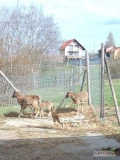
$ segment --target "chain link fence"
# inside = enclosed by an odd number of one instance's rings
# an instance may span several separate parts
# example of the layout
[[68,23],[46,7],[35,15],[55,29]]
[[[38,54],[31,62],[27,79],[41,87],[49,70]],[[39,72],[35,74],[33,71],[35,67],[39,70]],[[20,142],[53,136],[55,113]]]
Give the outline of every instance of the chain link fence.
[[[63,98],[68,91],[79,92],[81,87],[83,76],[83,72],[86,67],[86,61],[79,61],[79,63],[77,62],[64,64],[66,63],[57,63],[59,62],[51,63],[53,62],[39,64],[25,65],[18,65],[8,66],[1,69],[2,71],[14,85],[18,90],[20,90],[23,95],[26,94],[35,94],[40,96],[41,100],[50,101],[57,107],[60,103]],[[90,86],[91,98],[91,102],[95,109],[98,114],[99,114],[100,108],[100,73],[101,73],[100,69],[100,60],[99,63],[95,64],[90,59]],[[17,100],[12,98],[13,89],[10,84],[6,81],[2,75],[0,75],[0,88],[1,92],[0,99],[0,106],[3,107],[7,107],[16,106],[18,105]],[[87,73],[86,76],[83,89],[87,91]],[[62,107],[69,105],[71,100],[69,99],[63,103]]]
[[[12,66],[13,67],[2,68],[2,71],[14,85],[17,89],[21,91],[22,94],[36,94],[40,96],[41,96],[42,100],[47,100],[55,102],[56,105],[58,105],[66,93],[67,91],[71,90],[75,92],[81,91],[80,90],[80,86],[81,78],[80,74],[82,66],[78,65],[70,65],[72,64],[67,65],[62,63],[45,63],[41,65],[28,65],[24,66],[20,65]],[[16,100],[12,99],[12,95],[13,89],[10,85],[4,78],[1,74],[0,76],[0,88],[1,92],[0,99],[0,106],[11,106],[17,104]]]

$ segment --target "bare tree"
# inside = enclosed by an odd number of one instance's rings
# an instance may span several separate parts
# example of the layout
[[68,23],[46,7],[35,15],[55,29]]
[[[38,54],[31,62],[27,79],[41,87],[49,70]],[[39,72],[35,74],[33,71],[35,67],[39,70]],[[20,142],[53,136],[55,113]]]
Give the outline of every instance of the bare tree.
[[[11,9],[7,8],[1,8],[0,11],[0,57],[4,57],[6,61],[8,58],[8,62],[12,64],[13,62],[23,63],[26,58],[26,56],[30,63],[34,63],[40,62],[40,59],[49,54],[57,52],[58,49],[60,44],[61,39],[60,37],[60,33],[59,29],[52,16],[48,16],[44,15],[42,5],[39,9],[37,6],[33,6],[33,5],[28,7],[21,5],[17,5],[16,7]],[[19,59],[17,62],[17,58]]]
[[112,32],[109,32],[108,37],[107,35],[107,39],[105,43],[105,46],[114,45],[115,45],[115,41],[114,36]]

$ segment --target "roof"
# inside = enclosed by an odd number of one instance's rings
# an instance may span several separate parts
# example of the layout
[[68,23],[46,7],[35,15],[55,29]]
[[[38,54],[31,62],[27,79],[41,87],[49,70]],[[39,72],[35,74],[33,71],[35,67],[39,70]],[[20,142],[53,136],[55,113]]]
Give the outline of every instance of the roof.
[[[116,47],[115,45],[109,45],[104,47],[104,50],[107,54],[107,52],[110,53],[120,48],[120,47]],[[101,52],[101,49],[97,50],[100,52]]]
[[75,41],[81,46],[84,51],[85,49],[76,39],[72,39],[70,40],[69,40],[65,42],[63,42],[62,46],[58,49],[61,50],[62,50],[66,48],[70,43]]
[[112,47],[114,48],[107,49],[106,52],[112,52],[120,48],[120,47]]

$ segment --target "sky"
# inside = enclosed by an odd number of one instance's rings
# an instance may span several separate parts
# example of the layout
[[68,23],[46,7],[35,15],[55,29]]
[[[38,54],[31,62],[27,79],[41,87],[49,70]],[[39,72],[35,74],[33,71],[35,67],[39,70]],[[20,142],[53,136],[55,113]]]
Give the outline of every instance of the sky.
[[[65,40],[76,39],[81,45],[85,47],[86,50],[91,51],[96,51],[101,47],[101,43],[105,43],[106,40],[109,33],[110,32],[112,32],[114,36],[116,47],[120,46],[120,7],[119,9],[120,4],[120,0],[19,0],[19,3],[28,6],[32,4],[39,6],[43,5],[43,8],[44,14],[48,15],[52,15],[54,19],[54,21],[58,26],[61,32],[62,39]],[[0,2],[0,7],[12,7],[16,5],[17,4],[17,0],[5,0]]]

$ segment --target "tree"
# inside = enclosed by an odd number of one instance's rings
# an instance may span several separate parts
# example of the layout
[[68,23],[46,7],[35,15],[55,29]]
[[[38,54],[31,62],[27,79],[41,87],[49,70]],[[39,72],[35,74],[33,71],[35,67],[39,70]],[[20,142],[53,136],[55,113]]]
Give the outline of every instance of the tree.
[[[37,6],[31,6],[27,7],[23,5],[18,5],[14,8],[4,8],[4,7],[0,9],[0,57],[3,57],[11,63],[11,61],[13,62],[14,60],[19,63],[23,63],[24,58],[23,57],[29,57],[29,60],[31,60],[31,63],[35,63],[40,62],[41,56],[43,59],[43,57],[51,54],[57,52],[58,49],[61,41],[60,32],[59,28],[55,22],[54,21],[53,17],[48,15],[44,15],[42,6],[38,8]],[[21,60],[20,61],[20,56],[22,57]],[[15,59],[18,57],[18,60]],[[25,64],[27,64],[26,61]]]
[[108,37],[107,35],[107,39],[105,43],[105,46],[114,45],[115,45],[115,40],[112,32],[109,32]]

